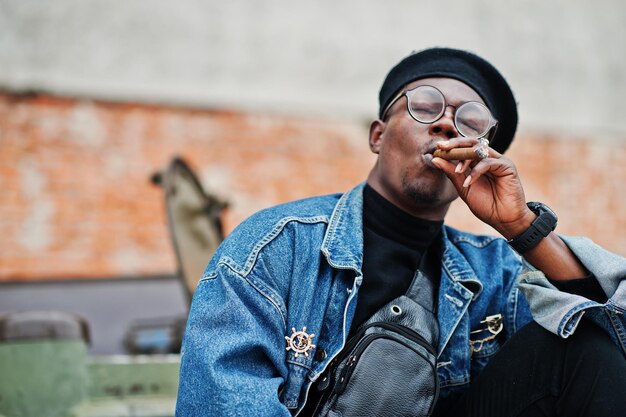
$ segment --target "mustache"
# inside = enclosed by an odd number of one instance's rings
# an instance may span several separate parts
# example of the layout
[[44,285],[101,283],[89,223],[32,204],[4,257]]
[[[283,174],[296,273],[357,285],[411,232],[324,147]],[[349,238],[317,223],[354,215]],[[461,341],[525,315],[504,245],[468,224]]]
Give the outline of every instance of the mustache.
[[436,143],[441,141],[444,139],[436,137],[431,139],[431,141],[424,145],[423,149],[423,153],[426,154],[431,154],[431,155],[438,149],[436,145]]

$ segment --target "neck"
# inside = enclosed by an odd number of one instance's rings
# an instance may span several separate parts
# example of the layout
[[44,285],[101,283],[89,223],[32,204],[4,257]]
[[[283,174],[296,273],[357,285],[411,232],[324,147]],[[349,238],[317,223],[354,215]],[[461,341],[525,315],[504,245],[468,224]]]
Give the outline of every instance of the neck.
[[398,208],[414,217],[426,220],[435,221],[443,221],[449,209],[451,202],[420,203],[415,201],[408,196],[402,193],[396,193],[392,192],[386,187],[370,175],[367,180],[367,184],[388,201]]
[[414,248],[420,248],[424,249],[429,246],[433,239],[440,231],[443,224],[442,220],[434,221],[416,217],[395,206],[374,190],[373,188],[366,184],[363,193],[363,199],[364,205],[363,216],[364,226],[379,235],[396,242]]

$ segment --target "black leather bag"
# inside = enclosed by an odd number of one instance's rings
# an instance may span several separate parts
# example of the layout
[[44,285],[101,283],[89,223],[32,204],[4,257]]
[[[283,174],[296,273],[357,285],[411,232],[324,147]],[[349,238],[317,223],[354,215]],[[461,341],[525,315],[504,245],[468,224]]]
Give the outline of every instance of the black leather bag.
[[340,358],[336,359],[326,377],[320,382],[318,389],[325,390],[315,415],[319,417],[346,417],[427,416],[431,415],[439,393],[436,365],[436,348],[438,337],[438,324],[432,311],[413,299],[432,299],[432,293],[424,295],[423,279],[428,279],[419,272],[407,294],[394,299],[372,316],[347,343]]

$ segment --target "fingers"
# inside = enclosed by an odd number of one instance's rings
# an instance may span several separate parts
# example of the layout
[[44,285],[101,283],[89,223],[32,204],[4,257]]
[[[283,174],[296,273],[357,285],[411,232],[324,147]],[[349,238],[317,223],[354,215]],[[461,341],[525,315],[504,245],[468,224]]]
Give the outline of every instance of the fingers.
[[438,157],[432,158],[432,163],[443,171],[450,180],[454,185],[456,189],[460,191],[463,187],[463,184],[466,179],[464,174],[464,170],[457,171],[459,165],[463,166],[462,165],[467,162],[473,162],[471,161],[463,161],[456,165],[452,162]]
[[443,141],[440,141],[436,143],[437,148],[444,150],[449,150],[454,148],[465,147],[471,147],[479,143],[476,138],[468,137],[458,137]]
[[452,162],[439,157],[435,157],[432,159],[432,163],[443,171],[449,176],[453,175],[455,172],[455,164]]
[[[433,158],[432,163],[444,171],[457,187],[456,189],[467,188],[472,184],[479,180],[481,176],[488,172],[492,172],[497,176],[497,171],[509,171],[502,168],[512,168],[512,162],[490,147],[487,147],[488,155],[485,159],[474,160],[470,159],[450,162],[452,161],[438,157]],[[449,151],[453,149],[476,147],[480,142],[477,138],[467,137],[458,137],[443,141],[436,142],[436,147],[443,151]]]
[[432,161],[434,165],[442,169],[459,190],[463,188],[467,188],[480,179],[485,173],[490,173],[497,177],[509,174],[516,171],[511,161],[490,148],[490,157],[477,161],[469,160],[454,162],[449,161],[442,158],[435,157]]
[[459,162],[456,167],[455,170],[456,173],[462,173],[467,171],[472,163],[472,160],[466,160],[462,161],[459,161]]
[[[436,142],[435,144],[437,148],[443,151],[448,151],[452,149],[457,148],[473,147],[481,143],[477,138],[467,137],[458,137],[447,140]],[[499,158],[503,155],[501,154],[490,147],[488,147],[489,153],[488,157],[493,158]]]
[[[498,152],[489,148],[486,141],[463,138],[464,139],[455,139],[448,142],[439,142],[435,144],[437,148],[431,153],[435,157],[439,157],[449,161],[467,161],[463,164],[458,164],[456,173],[466,170],[471,165],[471,161],[478,161],[488,157],[497,158],[501,156]],[[476,144],[472,146],[458,146],[461,145],[470,145],[474,143]]]
[[462,186],[467,188],[480,179],[482,175],[489,173],[495,177],[504,176],[515,172],[515,169],[511,161],[507,158],[501,156],[498,158],[493,158],[491,157],[483,159],[472,167],[467,174]]

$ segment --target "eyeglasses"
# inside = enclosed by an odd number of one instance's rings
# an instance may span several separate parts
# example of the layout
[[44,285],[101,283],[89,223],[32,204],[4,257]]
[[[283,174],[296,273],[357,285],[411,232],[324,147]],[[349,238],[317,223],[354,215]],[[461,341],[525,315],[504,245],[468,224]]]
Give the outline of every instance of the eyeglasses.
[[448,106],[455,108],[454,120],[454,124],[459,134],[465,137],[473,137],[480,138],[484,137],[489,133],[491,129],[497,126],[497,121],[486,106],[481,103],[474,101],[469,101],[464,103],[457,107],[448,105],[442,92],[438,89],[429,85],[420,85],[413,89],[403,91],[392,100],[383,113],[382,118],[384,120],[387,113],[393,104],[403,96],[407,96],[407,109],[412,118],[421,123],[430,124],[435,122],[443,116]]

